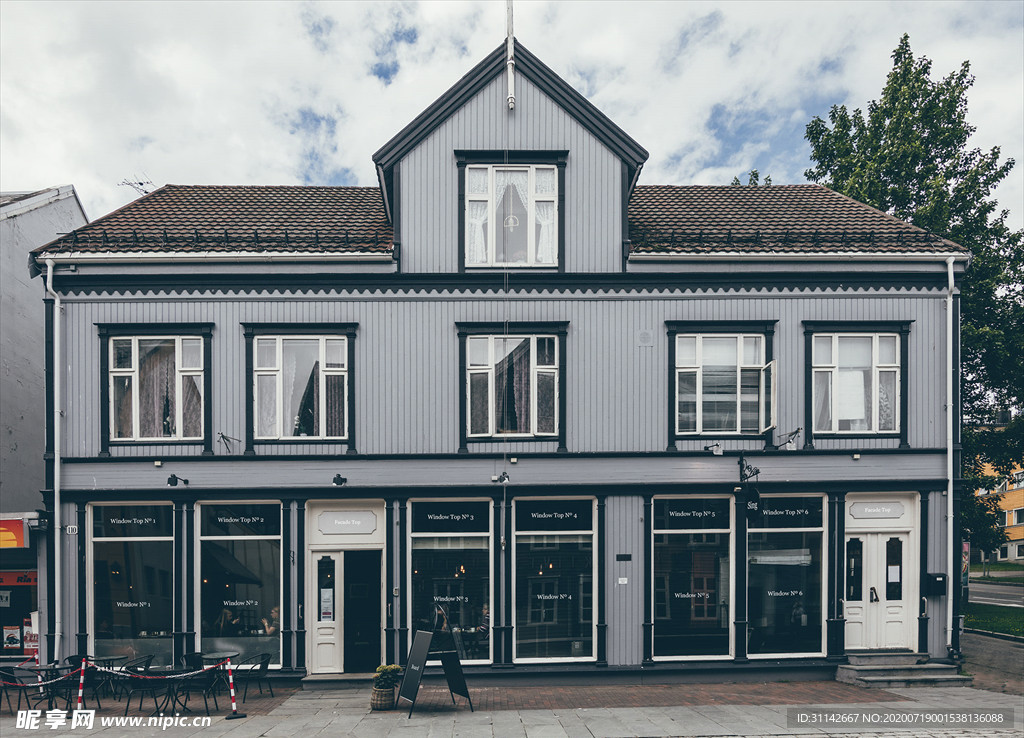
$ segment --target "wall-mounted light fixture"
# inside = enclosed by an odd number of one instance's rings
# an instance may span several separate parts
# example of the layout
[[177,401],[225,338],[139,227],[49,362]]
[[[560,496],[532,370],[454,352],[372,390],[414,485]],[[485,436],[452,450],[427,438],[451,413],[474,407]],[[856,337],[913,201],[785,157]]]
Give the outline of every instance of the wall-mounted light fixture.
[[705,451],[710,451],[716,456],[723,456],[723,449],[720,443],[716,443],[709,445],[704,446],[703,449]]
[[500,475],[492,476],[492,482],[504,484],[509,482],[510,478],[507,472],[503,471]]
[[335,474],[332,484],[339,487],[344,486],[348,481],[346,477],[344,477],[340,474]]
[[189,484],[189,480],[178,476],[175,474],[171,474],[167,480],[167,486],[173,487],[178,486],[179,482],[186,486],[190,485]]

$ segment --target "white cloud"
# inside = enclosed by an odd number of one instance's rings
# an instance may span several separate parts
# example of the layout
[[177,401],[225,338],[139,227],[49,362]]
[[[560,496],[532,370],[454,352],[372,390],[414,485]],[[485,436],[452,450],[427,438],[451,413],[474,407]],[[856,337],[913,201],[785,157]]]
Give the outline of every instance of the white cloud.
[[[116,184],[125,178],[147,177],[156,183],[377,183],[370,155],[505,38],[505,2],[356,3],[220,2],[25,3],[6,0],[0,4],[0,188],[21,190],[73,182],[94,219],[133,198],[134,192]],[[516,37],[651,151],[642,181],[649,183],[724,183],[754,167],[778,183],[803,181],[809,150],[802,138],[804,124],[836,102],[859,108],[879,94],[901,33],[909,32],[914,53],[934,59],[933,76],[946,75],[968,58],[977,79],[969,97],[977,147],[1002,146],[1003,154],[1022,162],[996,194],[1018,228],[1024,220],[1024,42],[1024,5],[1019,3],[923,2],[830,3],[520,2],[515,5]]]

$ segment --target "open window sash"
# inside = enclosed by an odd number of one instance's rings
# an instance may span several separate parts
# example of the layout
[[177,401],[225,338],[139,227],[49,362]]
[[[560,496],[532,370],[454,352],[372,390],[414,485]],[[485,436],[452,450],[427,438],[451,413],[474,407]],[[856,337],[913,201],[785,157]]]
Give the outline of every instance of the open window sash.
[[764,433],[776,427],[775,410],[777,403],[776,360],[771,360],[760,369],[760,394],[761,398],[760,409],[760,432]]

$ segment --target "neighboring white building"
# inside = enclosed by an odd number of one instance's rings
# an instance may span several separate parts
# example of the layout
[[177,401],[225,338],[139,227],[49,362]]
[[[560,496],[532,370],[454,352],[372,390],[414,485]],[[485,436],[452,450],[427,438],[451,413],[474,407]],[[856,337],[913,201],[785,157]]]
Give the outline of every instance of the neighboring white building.
[[44,467],[46,408],[44,376],[44,316],[41,281],[31,279],[28,267],[29,251],[89,222],[72,184],[37,191],[0,193],[0,369],[0,548],[4,549],[0,567],[0,623],[4,637],[0,657],[20,657],[23,652],[23,633],[19,630],[16,640],[8,639],[36,607],[36,566],[34,538],[29,532],[31,521],[37,519],[36,509],[43,507]]

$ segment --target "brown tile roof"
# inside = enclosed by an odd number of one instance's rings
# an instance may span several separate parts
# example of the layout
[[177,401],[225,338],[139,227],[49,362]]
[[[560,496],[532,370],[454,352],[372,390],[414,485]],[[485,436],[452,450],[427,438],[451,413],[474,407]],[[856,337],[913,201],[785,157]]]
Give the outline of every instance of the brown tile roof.
[[630,237],[634,254],[672,253],[695,254],[719,252],[752,253],[904,253],[967,252],[962,247],[820,185],[819,184],[759,186],[685,186],[651,185],[636,187],[629,204]]
[[38,249],[34,253],[129,251],[133,252],[258,251],[293,251],[303,253],[390,252],[392,248],[392,229],[387,219],[378,187],[250,186],[166,185],[89,224]]

